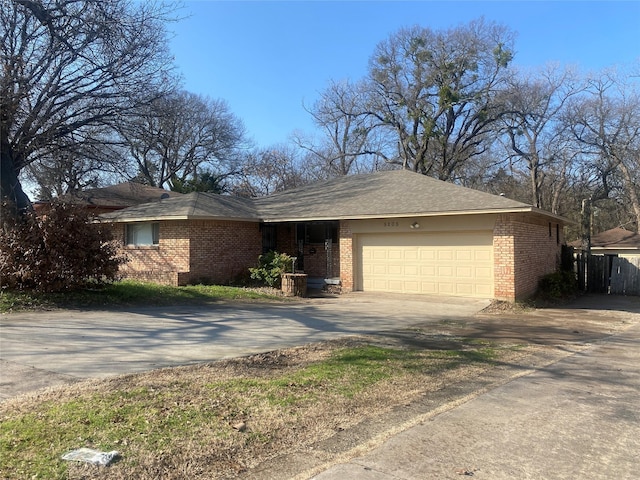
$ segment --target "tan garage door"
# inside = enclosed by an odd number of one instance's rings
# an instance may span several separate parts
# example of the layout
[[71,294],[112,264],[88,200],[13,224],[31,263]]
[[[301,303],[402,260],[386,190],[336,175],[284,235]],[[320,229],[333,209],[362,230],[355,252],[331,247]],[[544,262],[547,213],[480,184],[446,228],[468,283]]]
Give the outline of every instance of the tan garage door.
[[492,232],[454,232],[448,233],[373,234],[361,234],[358,241],[361,271],[360,281],[362,290],[369,291],[462,296],[489,298],[493,297],[493,259]]

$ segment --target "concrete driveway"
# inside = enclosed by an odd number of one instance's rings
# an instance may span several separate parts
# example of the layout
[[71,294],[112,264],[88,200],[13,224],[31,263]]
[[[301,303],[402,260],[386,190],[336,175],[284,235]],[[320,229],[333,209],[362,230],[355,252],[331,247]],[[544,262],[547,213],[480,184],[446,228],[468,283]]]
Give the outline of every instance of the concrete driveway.
[[535,479],[559,480],[578,479],[601,480],[638,478],[638,463],[640,459],[640,298],[593,296],[581,299],[570,308],[553,310],[551,314],[561,323],[570,313],[587,321],[598,317],[624,321],[624,327],[615,331],[552,363],[535,368],[499,386],[469,396],[462,402],[454,402],[449,406],[439,403],[405,430],[365,453],[357,452],[355,456],[344,455],[336,461],[328,461],[313,480],[391,480],[455,479],[469,477],[494,480]]
[[334,338],[351,334],[366,334],[405,328],[418,324],[470,317],[489,304],[488,300],[415,296],[381,295],[354,293],[334,298],[307,299],[290,303],[268,304],[221,304],[203,307],[186,306],[124,310],[68,310],[9,314],[0,317],[0,400],[42,388],[76,381],[86,378],[96,378],[240,356]]

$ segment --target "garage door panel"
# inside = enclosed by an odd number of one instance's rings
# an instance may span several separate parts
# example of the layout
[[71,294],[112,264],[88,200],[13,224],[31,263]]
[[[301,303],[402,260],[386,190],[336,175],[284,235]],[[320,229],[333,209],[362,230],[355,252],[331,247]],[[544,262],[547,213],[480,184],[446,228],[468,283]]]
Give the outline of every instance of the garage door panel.
[[374,249],[371,254],[371,258],[375,260],[384,260],[388,258],[389,252],[385,250],[379,249]]
[[453,284],[449,283],[444,283],[444,282],[438,284],[438,292],[439,294],[448,295],[453,295],[455,292]]
[[376,291],[385,291],[389,289],[389,282],[386,280],[379,279],[377,280],[373,280],[371,283],[372,289]]
[[404,288],[407,294],[408,293],[420,293],[419,282],[415,281],[403,281],[402,284],[403,282],[402,288]]
[[403,254],[402,250],[399,250],[393,249],[388,251],[388,259],[391,260],[396,260],[401,259],[403,258]]
[[438,293],[437,288],[437,284],[434,282],[423,282],[425,281],[421,282],[421,293],[426,294],[436,294]]
[[456,285],[456,294],[462,296],[472,296],[474,292],[474,289],[472,284],[465,284],[459,283],[457,284]]
[[361,279],[362,289],[366,291],[378,291],[468,296],[487,298],[493,297],[493,255],[492,232],[425,233],[417,234],[365,234],[359,236]]
[[404,260],[410,261],[414,261],[418,260],[419,256],[419,252],[417,248],[415,250],[411,248],[404,251],[404,255],[403,256]]
[[432,249],[421,249],[420,252],[420,260],[425,261],[435,261],[436,259],[436,251]]
[[442,266],[438,266],[437,270],[437,274],[440,278],[441,277],[449,278],[454,276],[454,269],[452,266],[448,265],[444,265]]
[[493,260],[493,256],[492,251],[479,250],[475,250],[474,253],[474,260],[478,262],[492,262]]
[[461,267],[456,267],[456,277],[459,278],[473,279],[474,277],[474,268],[470,266],[465,266]]
[[388,266],[384,264],[373,264],[372,267],[372,273],[375,275],[387,275],[388,273]]
[[475,270],[475,278],[488,280],[492,280],[493,276],[493,269],[489,267],[476,267]]
[[474,256],[474,252],[471,250],[464,249],[466,250],[459,250],[455,252],[455,257],[457,261],[464,261],[468,262],[472,260]]
[[436,266],[434,265],[427,265],[421,264],[420,267],[420,272],[421,276],[426,277],[431,277],[435,278],[436,276]]
[[439,261],[448,261],[453,260],[455,255],[453,251],[451,250],[446,249],[442,249],[437,251],[437,257]]
[[414,276],[414,277],[419,275],[419,266],[414,264],[415,265],[406,265],[405,263],[404,270],[404,274],[407,276]]
[[389,265],[388,268],[388,273],[391,275],[402,275],[404,270],[402,266],[400,265]]

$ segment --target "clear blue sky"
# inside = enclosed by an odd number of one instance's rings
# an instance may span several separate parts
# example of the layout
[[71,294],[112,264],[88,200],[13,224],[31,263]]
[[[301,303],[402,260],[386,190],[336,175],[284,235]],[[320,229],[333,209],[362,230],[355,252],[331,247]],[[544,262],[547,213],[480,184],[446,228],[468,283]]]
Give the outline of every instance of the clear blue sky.
[[640,61],[640,1],[625,1],[315,1],[187,1],[181,13],[190,16],[169,27],[174,35],[170,45],[187,91],[227,100],[232,112],[244,122],[248,134],[260,148],[285,143],[294,130],[313,133],[313,124],[302,104],[311,105],[330,80],[360,79],[365,76],[369,58],[377,44],[401,28],[416,25],[437,29],[446,29],[480,17],[503,24],[517,33],[515,65],[533,67],[556,61],[568,65],[578,65],[584,72]]

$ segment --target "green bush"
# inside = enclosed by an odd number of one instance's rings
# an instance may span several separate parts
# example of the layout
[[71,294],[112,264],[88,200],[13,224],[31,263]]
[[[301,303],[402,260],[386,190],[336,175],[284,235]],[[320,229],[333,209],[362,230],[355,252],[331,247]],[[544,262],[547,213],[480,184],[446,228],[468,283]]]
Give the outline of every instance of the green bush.
[[3,224],[0,230],[0,286],[4,289],[52,292],[77,289],[91,285],[101,284],[113,281],[117,276],[119,267],[125,260],[118,252],[118,248],[113,239],[113,232],[110,226],[93,222],[86,210],[80,207],[61,203],[54,203],[41,215],[37,215],[33,212],[27,212],[18,219],[13,219],[7,211],[2,209]]
[[280,253],[271,251],[258,257],[258,266],[253,268],[249,268],[250,275],[251,279],[257,280],[263,284],[272,287],[280,288],[281,284],[281,277],[283,273],[292,272],[293,261],[292,257],[284,253]]
[[548,274],[541,278],[539,284],[538,295],[544,298],[552,299],[556,300],[570,297],[576,294],[578,290],[577,278],[574,272],[565,270],[561,270],[550,274]]

